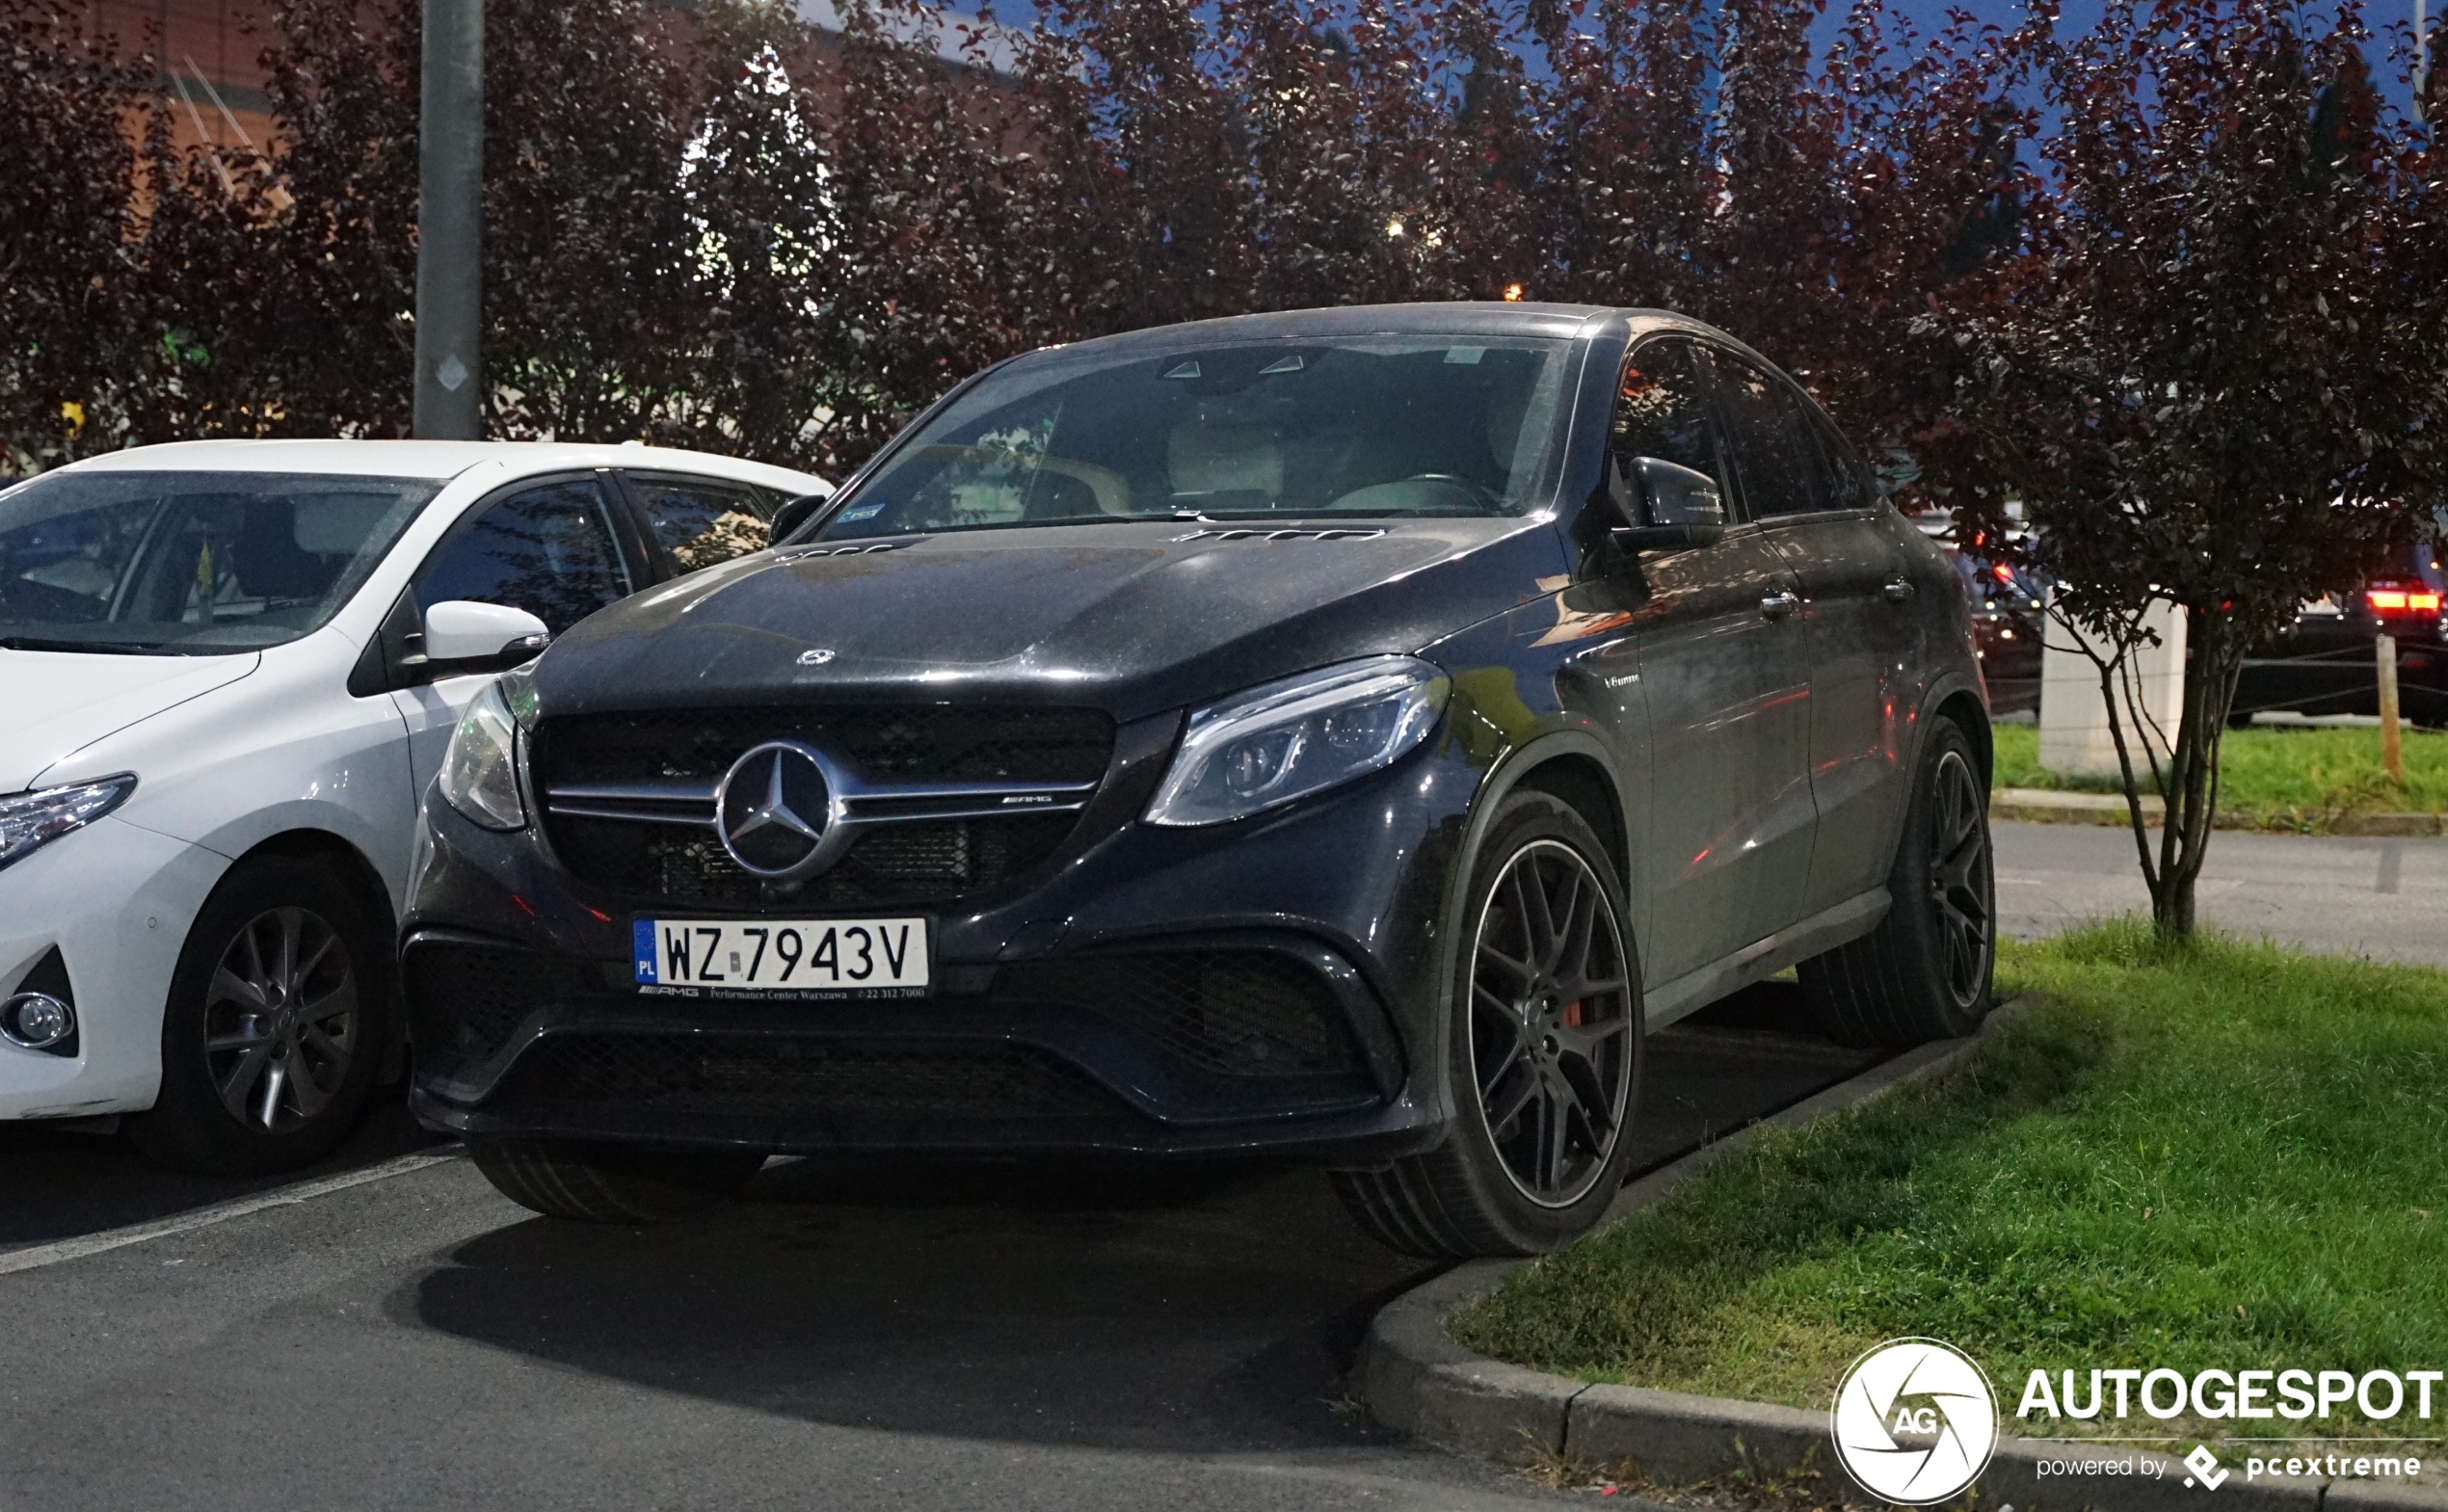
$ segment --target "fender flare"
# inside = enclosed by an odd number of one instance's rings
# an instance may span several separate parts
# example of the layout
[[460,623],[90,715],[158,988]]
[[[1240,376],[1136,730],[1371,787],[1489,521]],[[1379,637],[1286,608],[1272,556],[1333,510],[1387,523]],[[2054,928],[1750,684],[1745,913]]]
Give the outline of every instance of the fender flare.
[[1982,711],[1981,728],[1967,731],[1982,762],[1984,783],[1993,772],[1993,744],[1989,731],[1988,702],[1983,688],[1975,680],[1955,670],[1947,670],[1934,678],[1923,695],[1916,714],[1909,756],[1911,764],[1907,770],[1917,771],[1926,731],[1945,704],[1968,694]]
[[[1619,879],[1629,904],[1635,895],[1639,853],[1632,842],[1632,806],[1621,799],[1625,789],[1620,767],[1603,743],[1585,728],[1568,727],[1547,730],[1503,753],[1483,776],[1473,803],[1452,871],[1446,883],[1440,913],[1447,923],[1437,964],[1436,1011],[1431,1041],[1433,1073],[1419,1092],[1439,1122],[1450,1121],[1458,1111],[1445,1074],[1450,1056],[1454,987],[1462,932],[1460,924],[1470,882],[1485,835],[1502,801],[1530,773],[1560,756],[1587,757],[1599,766],[1617,792],[1623,834],[1613,837],[1623,846],[1626,875]],[[1627,936],[1632,938],[1636,986],[1639,942],[1627,919]]]

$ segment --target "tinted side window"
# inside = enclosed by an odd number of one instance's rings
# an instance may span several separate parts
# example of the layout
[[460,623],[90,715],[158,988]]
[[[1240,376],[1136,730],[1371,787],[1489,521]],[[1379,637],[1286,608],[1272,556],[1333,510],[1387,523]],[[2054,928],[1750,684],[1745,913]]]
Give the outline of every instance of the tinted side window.
[[1663,338],[1639,345],[1626,358],[1610,433],[1610,459],[1649,456],[1705,473],[1725,487],[1726,480],[1716,418],[1708,401],[1705,380],[1696,367],[1692,343]]
[[765,513],[754,491],[745,486],[709,480],[629,475],[626,480],[643,505],[654,538],[681,571],[690,571],[763,548],[769,543]]
[[1814,412],[1814,431],[1820,442],[1831,487],[1828,507],[1839,510],[1865,508],[1876,503],[1880,496],[1875,476],[1823,412]]
[[1743,492],[1754,519],[1825,509],[1831,506],[1832,480],[1811,418],[1799,394],[1775,376],[1741,358],[1713,353]]
[[518,607],[539,616],[554,635],[632,590],[632,578],[612,535],[599,485],[591,478],[542,485],[491,506],[427,568],[416,585],[420,607],[446,600],[468,599]]

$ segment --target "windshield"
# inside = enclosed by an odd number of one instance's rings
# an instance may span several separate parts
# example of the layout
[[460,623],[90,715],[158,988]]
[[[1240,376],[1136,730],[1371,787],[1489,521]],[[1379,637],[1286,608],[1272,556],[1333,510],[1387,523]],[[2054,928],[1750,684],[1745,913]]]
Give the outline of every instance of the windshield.
[[0,648],[183,654],[221,654],[252,650],[297,639],[319,627],[347,601],[409,522],[442,486],[433,481],[235,472],[60,472],[0,491]]
[[821,539],[1131,518],[1479,516],[1521,513],[1540,485],[1555,438],[1568,341],[1529,338],[1367,337],[1227,346],[1125,358],[1089,351],[1045,354],[990,376],[900,445],[823,525]]

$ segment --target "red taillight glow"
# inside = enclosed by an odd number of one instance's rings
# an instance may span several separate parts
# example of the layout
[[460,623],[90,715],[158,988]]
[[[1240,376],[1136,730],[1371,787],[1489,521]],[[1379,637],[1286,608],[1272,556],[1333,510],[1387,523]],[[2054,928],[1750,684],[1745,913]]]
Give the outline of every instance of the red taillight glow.
[[2008,564],[1998,563],[1992,565],[1992,571],[1997,580],[2003,583],[2012,584],[2013,579],[2012,569]]
[[2438,613],[2441,607],[2443,596],[2437,592],[2374,588],[2366,591],[2367,603],[2375,613]]

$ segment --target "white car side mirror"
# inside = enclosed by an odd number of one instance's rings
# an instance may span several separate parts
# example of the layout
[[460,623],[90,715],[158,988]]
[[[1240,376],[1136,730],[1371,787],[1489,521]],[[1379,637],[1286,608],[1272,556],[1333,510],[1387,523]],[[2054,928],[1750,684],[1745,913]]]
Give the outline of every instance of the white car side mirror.
[[435,604],[424,610],[424,654],[429,663],[478,661],[515,662],[539,654],[550,638],[545,624],[534,615],[519,608],[468,600],[450,600]]

